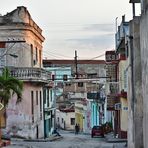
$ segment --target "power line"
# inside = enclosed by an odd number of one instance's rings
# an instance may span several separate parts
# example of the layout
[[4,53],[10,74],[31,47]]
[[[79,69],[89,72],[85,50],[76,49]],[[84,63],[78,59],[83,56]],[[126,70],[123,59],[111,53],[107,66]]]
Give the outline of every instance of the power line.
[[73,57],[66,56],[62,54],[57,53],[49,51],[43,51],[43,53],[51,54],[55,55],[53,54],[58,55],[61,57],[66,57],[71,58]]

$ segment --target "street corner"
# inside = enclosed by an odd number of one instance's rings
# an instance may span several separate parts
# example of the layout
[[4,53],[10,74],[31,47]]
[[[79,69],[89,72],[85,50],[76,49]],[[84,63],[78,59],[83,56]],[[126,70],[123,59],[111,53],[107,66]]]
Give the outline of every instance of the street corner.
[[52,142],[58,140],[63,139],[63,136],[58,136],[52,135],[54,136],[51,136],[46,140]]

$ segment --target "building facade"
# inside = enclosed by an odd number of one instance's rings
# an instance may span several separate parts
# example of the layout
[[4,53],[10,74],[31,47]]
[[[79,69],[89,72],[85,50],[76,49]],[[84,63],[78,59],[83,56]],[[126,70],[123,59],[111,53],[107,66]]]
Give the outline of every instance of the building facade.
[[44,132],[43,99],[43,86],[48,83],[48,79],[50,78],[50,74],[42,69],[42,45],[44,38],[42,35],[42,31],[38,25],[34,22],[26,7],[22,6],[3,16],[0,16],[0,44],[4,45],[2,49],[0,46],[0,63],[1,71],[3,67],[8,67],[12,76],[17,78],[23,81],[24,85],[23,94],[23,98],[21,103],[16,105],[16,95],[11,99],[8,105],[7,111],[6,128],[10,133],[23,137],[35,139],[33,138],[39,138],[44,137]]
[[[104,118],[106,117],[105,106],[105,93],[102,88],[103,86],[106,82],[106,71],[105,67],[106,65],[105,61],[101,60],[78,60],[76,65],[75,60],[44,60],[43,63],[44,63],[44,67],[51,67],[55,68],[62,67],[71,67],[71,75],[67,76],[67,80],[63,82],[63,98],[60,100],[65,101],[65,108],[68,108],[68,102],[70,107],[73,104],[75,104],[75,123],[79,124],[80,128],[82,132],[90,133],[91,128],[95,125],[100,125],[100,124],[105,122]],[[93,98],[89,98],[88,100],[88,93],[91,94],[95,93],[97,96],[97,94],[101,95],[100,91],[101,93],[102,91],[102,96],[104,93],[104,100],[101,101],[101,97]],[[97,116],[97,121],[94,121],[95,120]],[[64,107],[62,103],[62,108]],[[100,111],[99,109],[100,106]]]

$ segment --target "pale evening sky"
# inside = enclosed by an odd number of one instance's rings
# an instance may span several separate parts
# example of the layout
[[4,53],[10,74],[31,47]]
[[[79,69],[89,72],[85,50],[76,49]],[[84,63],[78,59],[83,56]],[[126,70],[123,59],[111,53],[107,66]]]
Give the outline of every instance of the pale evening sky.
[[[110,50],[114,49],[115,45],[114,37],[115,33],[115,20],[118,16],[118,25],[120,24],[122,15],[126,14],[125,15],[127,21],[132,18],[132,6],[129,2],[129,0],[0,0],[1,4],[0,14],[4,15],[8,12],[10,12],[15,9],[19,6],[26,6],[31,15],[33,19],[40,27],[43,31],[43,36],[45,37],[45,41],[43,45],[43,51],[44,49],[43,56],[48,58],[55,59],[69,59],[67,58],[74,59],[74,51],[77,50],[78,58],[81,59],[90,59],[96,57],[105,53],[104,50]],[[104,59],[104,56],[99,57]]]

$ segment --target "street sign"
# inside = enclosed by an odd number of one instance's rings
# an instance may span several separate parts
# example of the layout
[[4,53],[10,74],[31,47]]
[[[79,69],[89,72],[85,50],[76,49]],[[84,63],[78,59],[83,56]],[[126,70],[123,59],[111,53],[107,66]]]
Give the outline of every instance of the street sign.
[[0,110],[2,110],[4,106],[1,102],[0,105]]

